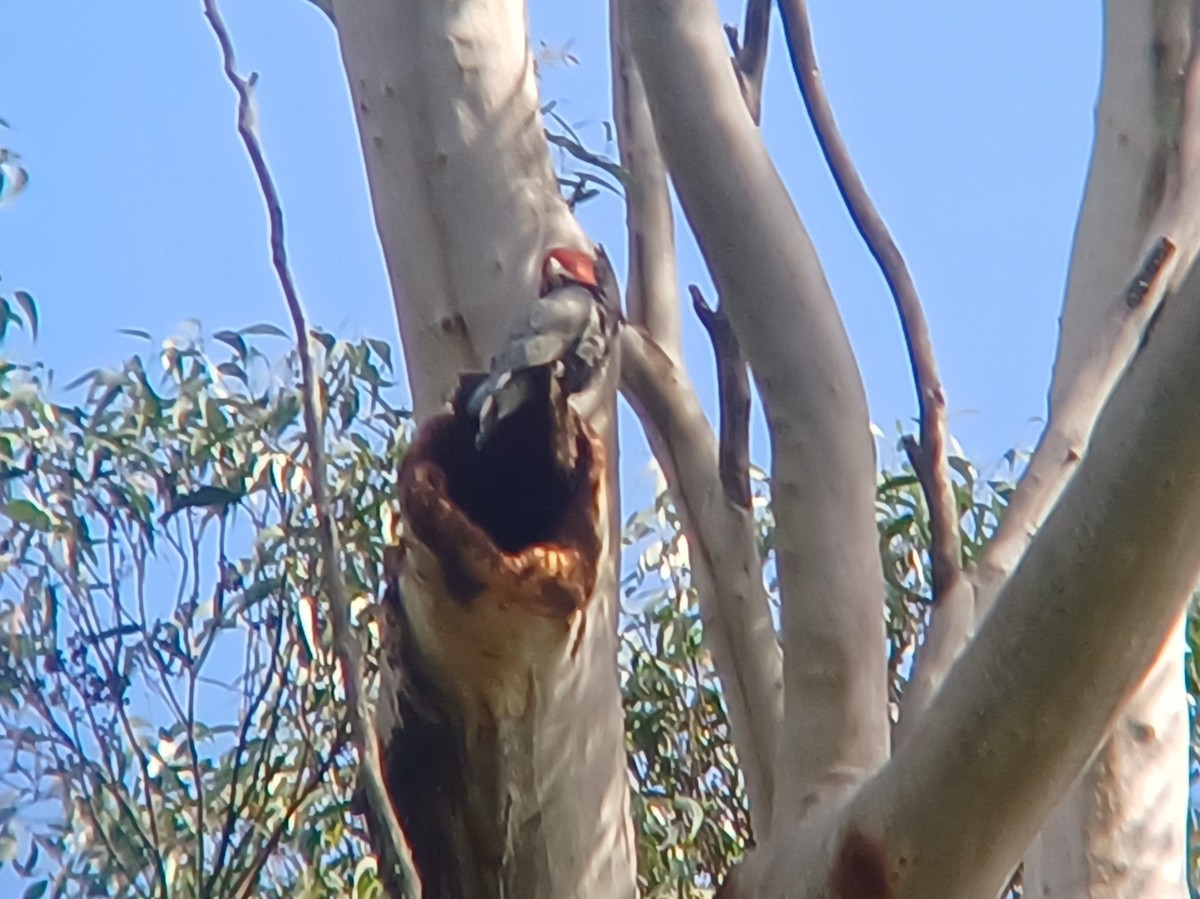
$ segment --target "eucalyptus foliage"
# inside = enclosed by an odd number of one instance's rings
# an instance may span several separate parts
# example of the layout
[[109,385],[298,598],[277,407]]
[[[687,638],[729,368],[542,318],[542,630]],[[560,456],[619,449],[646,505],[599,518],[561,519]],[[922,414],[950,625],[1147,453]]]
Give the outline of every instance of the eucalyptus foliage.
[[[325,897],[380,894],[362,822],[353,811],[354,766],[324,608],[321,559],[311,509],[295,354],[273,324],[203,336],[193,322],[181,334],[156,344],[144,331],[125,332],[146,346],[118,368],[92,371],[59,389],[45,367],[0,360],[0,866],[12,866],[27,882],[25,896]],[[712,663],[703,647],[686,543],[668,496],[660,489],[657,501],[627,522],[620,662],[642,896],[703,898],[753,842],[739,768]],[[380,340],[345,341],[314,330],[332,495],[345,554],[341,561],[368,661],[377,651],[376,607],[384,548],[395,540],[394,481],[409,430],[392,378],[391,348]],[[880,475],[877,505],[892,696],[897,706],[928,612],[928,515],[912,467],[897,464]],[[1000,480],[983,481],[966,460],[953,459],[967,561],[971,561],[998,521],[1018,458],[1008,456]],[[769,484],[756,470],[752,487],[767,585],[774,588]],[[1,294],[3,326],[37,327],[32,297]],[[1200,679],[1193,660],[1188,683],[1194,696]]]
[[[90,372],[60,392],[45,368],[4,362],[0,367],[0,758],[4,770],[0,857],[31,878],[30,896],[343,896],[347,885],[374,883],[361,826],[348,811],[354,778],[322,599],[322,567],[311,509],[294,352],[275,365],[253,342],[285,335],[272,325],[260,325],[202,340],[197,329],[129,358],[120,368]],[[392,403],[390,347],[379,341],[346,342],[314,331],[320,364],[332,495],[345,549],[343,564],[364,642],[370,644],[382,548],[389,539],[396,467],[404,446],[406,415]]]

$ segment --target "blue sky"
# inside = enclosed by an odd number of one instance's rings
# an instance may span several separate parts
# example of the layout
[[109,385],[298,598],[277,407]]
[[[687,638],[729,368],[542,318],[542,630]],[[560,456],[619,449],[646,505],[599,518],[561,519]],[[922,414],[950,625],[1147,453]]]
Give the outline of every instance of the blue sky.
[[[835,111],[864,178],[905,253],[925,301],[947,389],[954,433],[984,470],[1012,445],[1029,445],[1044,407],[1071,234],[1087,163],[1100,59],[1100,5],[1073,0],[995,4],[818,2],[812,8],[817,49]],[[43,331],[34,353],[60,372],[60,384],[96,365],[115,363],[136,347],[115,329],[135,326],[166,337],[185,318],[199,317],[208,330],[287,319],[266,253],[263,209],[233,125],[234,103],[197,1],[119,0],[113,3],[9,1],[0,67],[0,112],[13,126],[1,139],[24,157],[32,182],[20,200],[0,210],[0,275],[6,288],[30,290],[42,310]],[[397,337],[334,36],[321,14],[301,0],[229,0],[224,4],[243,71],[258,71],[263,141],[284,198],[291,254],[312,320],[340,334]],[[844,213],[811,134],[775,23],[766,82],[763,132],[827,266],[865,376],[873,419],[888,431],[916,409],[900,335],[887,289]],[[609,105],[606,4],[532,0],[533,40],[570,48],[581,64],[547,68],[542,91],[597,149],[603,149]],[[622,257],[622,211],[618,200],[605,195],[582,210],[588,230]],[[710,353],[695,322],[689,322],[686,353],[708,408],[714,406]],[[685,231],[681,231],[681,278],[706,284],[705,273]],[[638,442],[626,440],[627,471],[640,470],[646,457]],[[724,19],[740,22],[741,4],[721,0]]]
[[[1071,236],[1086,170],[1100,63],[1100,4],[1073,0],[978,3],[813,0],[816,47],[834,108],[861,173],[909,261],[926,306],[949,400],[953,433],[986,472],[1009,447],[1032,443],[1045,402]],[[262,203],[234,127],[234,102],[198,0],[6,0],[0,69],[0,115],[11,123],[0,142],[21,154],[32,179],[24,195],[0,210],[0,289],[30,291],[41,307],[42,337],[32,349],[16,339],[14,349],[59,371],[59,384],[142,348],[116,330],[139,327],[163,338],[194,316],[210,331],[268,321],[288,327],[285,309],[270,267]],[[325,18],[303,0],[224,0],[242,72],[257,71],[262,139],[283,198],[293,264],[312,321],[344,337],[373,336],[397,342],[394,315],[371,217],[356,135],[334,36]],[[766,77],[763,134],[821,253],[862,367],[873,418],[887,433],[914,414],[915,400],[892,299],[842,207],[807,124],[776,21]],[[546,68],[542,95],[598,150],[606,150],[604,122],[609,118],[607,24],[603,1],[530,0],[533,39],[570,50],[580,65]],[[623,211],[617,199],[604,195],[581,210],[585,227],[623,263]],[[714,409],[715,391],[708,343],[688,314],[685,351],[707,409]],[[632,504],[647,497],[646,450],[628,427],[622,458]],[[708,285],[707,275],[680,220],[681,279]],[[725,21],[741,22],[741,4],[720,0]]]

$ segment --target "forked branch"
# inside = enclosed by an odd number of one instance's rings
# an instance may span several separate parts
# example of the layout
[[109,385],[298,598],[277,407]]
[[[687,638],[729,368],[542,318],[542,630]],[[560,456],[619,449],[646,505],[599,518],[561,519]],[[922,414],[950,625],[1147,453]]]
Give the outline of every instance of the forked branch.
[[[628,0],[611,0],[614,105],[621,160],[627,174],[627,223],[629,254],[628,321],[621,343],[623,389],[641,420],[654,453],[665,474],[688,541],[705,639],[727,700],[732,738],[742,762],[756,838],[765,839],[772,817],[774,781],[773,769],[781,707],[781,655],[772,624],[750,505],[748,458],[749,391],[745,386],[744,424],[736,425],[737,411],[729,416],[723,399],[720,465],[713,435],[682,362],[673,218],[666,169],[650,115],[641,75],[630,47],[624,7]],[[746,383],[745,364],[736,362],[736,341],[725,323],[726,337],[718,351],[718,367],[730,363]],[[747,431],[741,439],[723,433],[729,428]]]
[[735,26],[725,25],[725,31],[732,54],[732,61],[747,108],[756,124],[760,124],[763,86],[768,45],[771,14],[771,0],[747,0],[744,27],[740,35]]
[[752,121],[731,68],[715,4],[709,0],[640,0],[629,8],[631,38],[663,151],[675,188],[761,393],[772,442],[772,470],[784,654],[784,707],[776,766],[776,806],[813,812],[844,797],[846,788],[882,764],[888,750],[884,656],[861,651],[883,639],[874,491],[874,458],[863,387],[840,316],[815,250]]
[[421,899],[421,886],[414,867],[410,849],[390,801],[383,778],[378,739],[362,690],[364,675],[357,639],[350,628],[350,605],[342,573],[342,555],[327,493],[322,416],[318,409],[309,334],[300,297],[287,257],[282,206],[262,150],[255,123],[252,97],[253,79],[243,79],[238,73],[231,39],[215,0],[204,0],[205,15],[220,46],[225,76],[238,96],[237,129],[250,160],[269,216],[269,240],[274,270],[295,328],[300,369],[306,439],[309,456],[309,478],[321,545],[334,641],[346,703],[345,713],[360,762],[359,770],[372,823],[371,832],[379,864],[380,878],[391,896],[401,899]]

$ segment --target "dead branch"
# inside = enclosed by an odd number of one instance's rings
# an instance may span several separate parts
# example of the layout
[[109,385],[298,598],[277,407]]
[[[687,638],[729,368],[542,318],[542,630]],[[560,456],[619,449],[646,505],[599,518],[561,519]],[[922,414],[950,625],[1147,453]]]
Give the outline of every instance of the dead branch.
[[684,371],[639,329],[627,326],[621,333],[622,389],[638,416],[665,475],[684,526],[704,627],[705,644],[712,654],[729,711],[731,728],[746,780],[755,835],[760,842],[768,836],[772,815],[775,753],[782,710],[782,660],[765,589],[754,521],[749,506],[733,502],[719,472],[716,440]]
[[763,83],[768,46],[771,15],[771,0],[747,0],[744,27],[740,35],[735,26],[725,25],[725,32],[731,49],[733,66],[748,110],[756,125],[760,124]]
[[390,895],[403,899],[421,899],[421,886],[414,867],[410,849],[390,802],[383,778],[378,737],[362,691],[363,671],[357,639],[351,630],[350,605],[342,575],[339,539],[327,497],[322,414],[318,412],[309,334],[300,297],[287,259],[282,206],[258,138],[252,100],[253,77],[245,80],[238,74],[231,40],[215,0],[204,0],[205,15],[221,48],[224,74],[238,96],[237,129],[250,160],[268,213],[272,263],[291,316],[296,335],[309,463],[309,476],[324,561],[335,649],[342,676],[340,685],[346,696],[345,713],[358,755],[370,817],[376,825],[371,832],[380,867],[380,878]]
[[690,285],[690,290],[696,314],[707,332],[713,346],[718,376],[720,417],[719,464],[721,482],[729,501],[746,509],[751,507],[749,439],[751,396],[748,371],[731,325],[723,311],[709,306],[697,285]]

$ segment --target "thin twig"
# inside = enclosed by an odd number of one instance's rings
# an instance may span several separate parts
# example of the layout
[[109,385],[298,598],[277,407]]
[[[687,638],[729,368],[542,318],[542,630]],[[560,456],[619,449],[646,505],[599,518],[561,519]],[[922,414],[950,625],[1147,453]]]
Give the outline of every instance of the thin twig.
[[362,692],[363,676],[360,651],[350,627],[350,607],[341,571],[339,537],[333,523],[327,494],[322,421],[317,411],[316,386],[304,311],[286,254],[282,205],[261,148],[254,123],[250,82],[237,74],[231,39],[214,0],[203,0],[205,13],[221,49],[225,76],[238,95],[237,130],[251,161],[269,216],[269,239],[275,273],[285,297],[296,335],[301,378],[306,437],[309,450],[310,484],[322,547],[336,654],[342,671],[342,684],[346,698],[346,714],[360,762],[368,810],[380,826],[371,830],[382,837],[382,845],[373,846],[379,857],[380,878],[394,899],[419,899],[421,891],[408,842],[397,819],[384,783],[378,738]]
[[883,274],[894,299],[906,341],[920,409],[919,463],[913,460],[929,505],[934,602],[945,596],[961,572],[961,543],[958,510],[947,458],[946,402],[922,305],[906,263],[861,180],[840,133],[822,83],[812,41],[806,0],[780,0],[779,6],[797,82],[825,158],[851,218]]
[[736,27],[727,25],[725,29],[733,57],[733,64],[745,102],[755,124],[760,124],[762,95],[771,15],[771,0],[748,0],[743,31],[740,37]]
[[748,510],[751,506],[749,447],[749,434],[751,399],[748,370],[732,327],[723,311],[709,306],[697,285],[689,285],[694,309],[713,346],[717,369],[720,413],[719,469],[722,486],[730,502]]

